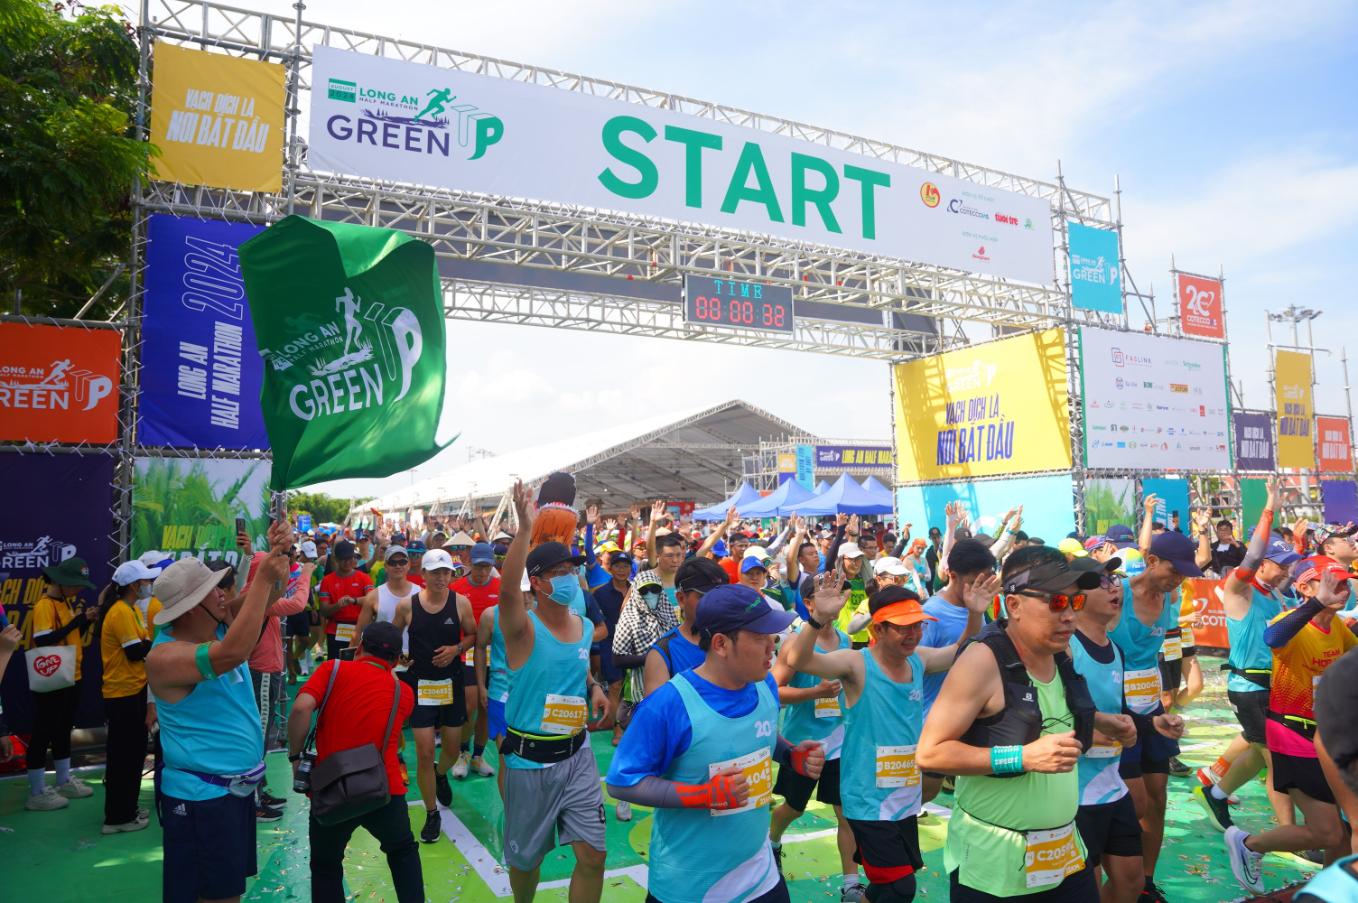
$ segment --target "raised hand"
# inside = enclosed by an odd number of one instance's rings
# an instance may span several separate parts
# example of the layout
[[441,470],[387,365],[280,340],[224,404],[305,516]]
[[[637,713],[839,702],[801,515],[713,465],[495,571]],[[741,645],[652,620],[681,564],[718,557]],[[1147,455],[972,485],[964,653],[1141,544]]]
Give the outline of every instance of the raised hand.
[[724,519],[724,524],[728,529],[735,525],[738,519],[738,510],[733,506],[728,509]]
[[511,490],[513,503],[519,526],[519,531],[526,530],[532,521],[533,513],[533,496],[531,491],[521,480],[517,480]]
[[651,513],[651,522],[657,522],[666,512],[666,503],[662,500],[657,500],[652,504]]
[[842,609],[848,592],[842,576],[837,568],[815,577],[815,591],[812,601],[813,609],[822,622],[834,619]]
[[963,593],[965,606],[970,612],[981,613],[987,609],[995,597],[1000,591],[1002,584],[998,574],[991,573],[975,580],[970,584],[966,586]]
[[1143,507],[1148,517],[1153,517],[1157,507],[1161,500],[1155,493],[1150,493],[1143,499]]
[[1266,507],[1271,510],[1276,510],[1280,500],[1281,488],[1281,478],[1275,474],[1269,478],[1267,484],[1267,498]]
[[593,526],[597,526],[599,517],[599,507],[594,504],[586,505],[585,513],[586,517],[586,524]]

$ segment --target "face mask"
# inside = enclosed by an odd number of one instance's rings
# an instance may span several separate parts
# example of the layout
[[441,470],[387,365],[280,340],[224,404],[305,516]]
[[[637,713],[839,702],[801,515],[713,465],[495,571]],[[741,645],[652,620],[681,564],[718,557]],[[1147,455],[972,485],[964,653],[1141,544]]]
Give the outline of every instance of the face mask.
[[140,587],[137,594],[139,599],[148,599],[152,597],[152,586],[148,584]]
[[640,597],[648,610],[653,611],[658,607],[661,595],[658,591],[651,593],[641,593]]
[[585,610],[583,592],[580,586],[578,577],[572,573],[551,578],[552,589],[549,597],[557,603],[568,607],[573,611],[583,615]]

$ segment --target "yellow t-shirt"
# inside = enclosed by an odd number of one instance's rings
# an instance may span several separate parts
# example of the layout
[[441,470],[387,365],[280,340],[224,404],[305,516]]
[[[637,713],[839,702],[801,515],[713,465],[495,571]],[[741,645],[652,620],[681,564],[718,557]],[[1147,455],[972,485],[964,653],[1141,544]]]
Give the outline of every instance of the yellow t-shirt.
[[160,612],[163,606],[157,597],[152,596],[149,600],[145,616],[145,622],[154,634],[159,630],[155,625],[155,615]]
[[138,606],[119,600],[110,608],[103,621],[100,639],[100,646],[103,663],[103,675],[102,694],[104,698],[122,698],[135,695],[145,687],[147,680],[144,661],[130,661],[124,651],[127,646],[150,640],[152,636]]
[[[43,595],[34,606],[31,617],[32,633],[35,643],[44,634],[65,626],[74,618],[74,612],[65,600],[59,600]],[[66,635],[58,645],[75,645],[75,668],[74,679],[78,682],[81,677],[81,669],[83,653],[83,639],[78,631],[72,631]]]

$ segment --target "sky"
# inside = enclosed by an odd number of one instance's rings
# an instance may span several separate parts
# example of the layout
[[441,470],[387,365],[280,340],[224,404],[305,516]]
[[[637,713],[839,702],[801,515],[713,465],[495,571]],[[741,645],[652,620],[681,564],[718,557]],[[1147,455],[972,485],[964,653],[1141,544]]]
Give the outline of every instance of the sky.
[[[308,20],[637,85],[821,125],[1040,179],[1055,180],[1058,163],[1070,187],[1109,197],[1120,180],[1125,254],[1137,288],[1155,293],[1161,319],[1172,309],[1171,259],[1183,270],[1224,275],[1231,372],[1249,408],[1269,408],[1265,313],[1295,304],[1324,311],[1315,326],[1317,357],[1318,412],[1345,414],[1340,354],[1358,324],[1358,253],[1358,4],[1335,2],[1106,3],[708,2],[609,0],[433,4],[423,0],[328,0],[307,5]],[[449,366],[447,409],[462,437],[449,449],[411,474],[317,486],[336,495],[377,495],[464,462],[474,450],[507,451],[657,413],[742,398],[822,437],[886,440],[891,430],[888,365],[875,361],[452,320],[448,322]],[[232,5],[292,15],[287,0],[234,0]],[[561,356],[575,362],[576,380],[561,384]],[[1133,302],[1132,327],[1145,320]]]

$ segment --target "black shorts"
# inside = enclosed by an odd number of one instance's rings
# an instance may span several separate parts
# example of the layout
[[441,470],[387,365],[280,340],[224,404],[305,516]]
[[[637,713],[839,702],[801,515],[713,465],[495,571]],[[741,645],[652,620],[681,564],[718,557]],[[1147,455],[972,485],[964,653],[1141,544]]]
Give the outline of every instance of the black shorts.
[[1078,872],[1068,876],[1061,884],[1051,889],[1014,898],[994,896],[960,884],[958,871],[950,872],[950,903],[1009,903],[1015,899],[1025,903],[1088,903],[1099,900],[1099,892],[1092,867],[1087,867]]
[[1161,675],[1163,692],[1175,692],[1183,685],[1183,658],[1172,660],[1161,660],[1159,664]]
[[417,703],[412,710],[408,723],[412,729],[423,728],[459,727],[466,723],[467,719],[465,692],[462,681],[456,677],[452,679],[453,699],[452,704],[432,705],[422,705],[418,703],[418,678],[411,677],[409,670],[400,674],[402,680],[406,682],[415,693]]
[[[749,903],[790,903],[790,896],[785,880],[780,875],[778,883],[772,890],[747,902]],[[648,892],[644,903],[664,903]]]
[[1297,757],[1273,751],[1271,755],[1272,765],[1272,781],[1274,789],[1280,792],[1291,790],[1297,790],[1318,801],[1335,805],[1336,800],[1317,758]]
[[1179,755],[1179,747],[1178,742],[1162,735],[1151,726],[1149,718],[1137,717],[1138,737],[1136,744],[1123,748],[1119,770],[1120,776],[1125,780],[1135,779],[1147,774],[1169,774],[1169,758]]
[[1256,691],[1247,691],[1227,690],[1228,699],[1241,726],[1244,739],[1249,743],[1266,744],[1266,730],[1265,725],[1269,691],[1261,689]]
[[285,635],[290,638],[309,636],[312,628],[311,613],[308,609],[285,617]]
[[813,779],[800,774],[786,764],[780,765],[773,793],[783,797],[788,805],[798,812],[804,812],[814,789],[818,801],[825,804],[835,806],[841,805],[840,787],[840,758],[826,761],[819,779]]
[[256,811],[253,797],[239,797],[229,794],[214,799],[201,801],[182,800],[165,794],[160,800],[160,814],[163,827],[163,900],[167,903],[196,903],[201,899],[220,899],[242,896],[246,889],[246,878],[257,874],[256,841]]
[[916,816],[894,821],[847,819],[857,846],[854,861],[862,865],[871,884],[889,884],[911,875],[924,866],[920,849]]
[[1190,645],[1188,646],[1184,646],[1182,651],[1183,657],[1185,661],[1196,656],[1197,654],[1197,649],[1196,645]]
[[1118,856],[1133,857],[1142,855],[1141,831],[1131,794],[1127,792],[1119,799],[1109,803],[1078,807],[1076,823],[1087,850],[1086,862],[1090,866],[1098,865],[1102,856]]

